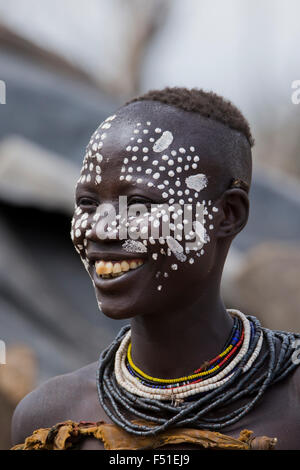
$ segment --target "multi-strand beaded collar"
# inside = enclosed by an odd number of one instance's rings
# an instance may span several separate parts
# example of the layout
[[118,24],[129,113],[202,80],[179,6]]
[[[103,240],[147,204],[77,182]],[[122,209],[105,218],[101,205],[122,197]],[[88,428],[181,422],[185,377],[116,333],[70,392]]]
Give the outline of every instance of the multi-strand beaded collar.
[[[139,369],[133,362],[131,355],[131,343],[130,341],[127,350],[127,356],[125,360],[126,366],[131,375],[139,380],[141,384],[152,388],[161,389],[171,389],[201,382],[206,378],[211,378],[222,371],[226,366],[230,358],[234,358],[240,349],[244,338],[244,331],[242,323],[238,317],[234,317],[234,325],[229,339],[226,343],[221,353],[213,359],[207,362],[191,374],[187,376],[174,379],[160,379],[149,376]],[[121,357],[121,362],[123,362],[125,358]],[[124,346],[127,347],[127,341]]]
[[[104,410],[113,422],[132,434],[141,435],[152,435],[163,431],[170,427],[192,426],[198,428],[214,430],[222,428],[237,421],[253,408],[268,386],[282,379],[297,365],[290,360],[293,353],[292,344],[300,335],[284,332],[270,330],[263,328],[255,317],[247,316],[236,310],[228,310],[234,319],[234,324],[230,337],[219,355],[185,377],[173,379],[159,379],[147,375],[134,364],[131,357],[131,332],[129,326],[123,327],[112,344],[100,355],[97,383],[99,399]],[[241,399],[243,403],[232,412],[224,415],[219,415],[218,409]],[[127,418],[128,413],[136,418],[141,418],[156,425],[142,426],[134,423]],[[276,338],[281,346],[278,354],[275,354],[275,344]],[[266,351],[262,353],[263,340],[266,344]]]

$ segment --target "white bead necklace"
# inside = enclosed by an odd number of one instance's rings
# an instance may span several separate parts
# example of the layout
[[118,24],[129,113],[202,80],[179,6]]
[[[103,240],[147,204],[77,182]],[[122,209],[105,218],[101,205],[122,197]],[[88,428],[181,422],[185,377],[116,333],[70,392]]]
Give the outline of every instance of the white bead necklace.
[[[228,312],[238,317],[242,320],[244,329],[244,338],[242,346],[236,357],[232,360],[228,366],[213,377],[205,379],[202,382],[189,384],[167,389],[156,389],[142,384],[139,379],[131,375],[126,366],[126,359],[127,351],[131,338],[131,331],[129,330],[121,342],[115,356],[115,374],[118,384],[129,392],[144,398],[160,400],[166,400],[179,399],[183,399],[196,394],[216,389],[228,381],[233,375],[232,371],[243,358],[247,352],[249,347],[251,332],[250,322],[245,315],[237,310],[232,309]],[[256,347],[248,361],[243,368],[243,374],[250,368],[260,352],[263,340],[263,332],[261,334]]]

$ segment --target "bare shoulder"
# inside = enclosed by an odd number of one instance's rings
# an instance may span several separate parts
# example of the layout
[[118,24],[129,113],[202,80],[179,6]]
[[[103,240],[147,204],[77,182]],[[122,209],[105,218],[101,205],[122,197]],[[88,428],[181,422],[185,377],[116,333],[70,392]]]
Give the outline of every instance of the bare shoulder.
[[12,421],[12,445],[24,442],[25,438],[32,434],[34,430],[41,428],[48,428],[58,423],[69,419],[76,420],[85,420],[85,416],[84,403],[94,403],[96,398],[96,377],[97,363],[95,362],[73,372],[54,377],[42,384],[22,399],[15,410]]

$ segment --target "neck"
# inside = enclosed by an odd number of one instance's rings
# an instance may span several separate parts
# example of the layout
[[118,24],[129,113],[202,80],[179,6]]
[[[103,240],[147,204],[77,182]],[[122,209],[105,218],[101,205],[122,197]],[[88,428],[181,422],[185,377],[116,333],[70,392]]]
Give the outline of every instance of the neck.
[[210,360],[220,353],[230,334],[233,326],[233,320],[226,310],[221,298],[219,288],[211,291],[206,290],[193,306],[169,312],[156,312],[152,315],[139,316],[132,319],[131,326],[132,358],[135,365],[148,375],[159,378],[175,378],[187,375],[197,369],[206,361]]

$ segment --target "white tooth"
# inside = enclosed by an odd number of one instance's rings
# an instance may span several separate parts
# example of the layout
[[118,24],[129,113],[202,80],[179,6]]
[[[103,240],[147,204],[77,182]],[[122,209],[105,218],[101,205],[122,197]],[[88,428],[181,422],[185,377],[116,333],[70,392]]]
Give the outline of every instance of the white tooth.
[[104,273],[105,272],[104,269],[105,265],[104,261],[97,261],[95,264],[96,271],[98,275],[100,275]]
[[143,262],[140,258],[136,260],[128,261],[128,262],[124,260],[120,262],[116,262],[114,263],[110,262],[106,262],[102,260],[100,261],[96,261],[95,264],[96,271],[98,275],[101,275],[106,278],[111,274],[118,274],[123,272],[127,272],[130,269],[135,269],[143,264]]
[[122,271],[124,272],[129,270],[130,268],[128,263],[126,262],[128,261],[122,261],[120,265]]
[[120,273],[121,271],[121,267],[120,263],[115,263],[113,266],[113,273]]
[[112,262],[106,262],[105,264],[103,273],[105,274],[109,274],[111,273],[113,269],[113,265]]
[[131,270],[132,269],[138,268],[137,267],[137,263],[135,261],[131,261],[129,265]]

